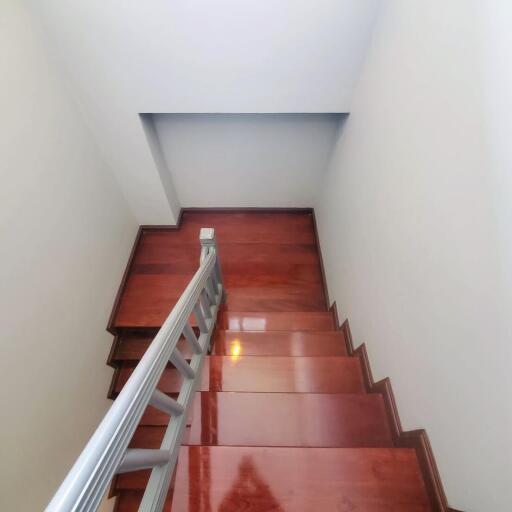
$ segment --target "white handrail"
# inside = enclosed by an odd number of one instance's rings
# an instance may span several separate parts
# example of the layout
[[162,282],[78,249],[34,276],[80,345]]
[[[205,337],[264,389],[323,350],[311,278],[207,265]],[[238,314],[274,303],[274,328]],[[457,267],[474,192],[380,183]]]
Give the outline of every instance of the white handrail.
[[[144,355],[47,507],[46,512],[92,511],[96,510],[114,474],[151,467],[152,472],[139,510],[158,512],[162,510],[172,474],[175,466],[187,417],[187,411],[192,401],[201,373],[204,356],[209,348],[211,336],[224,291],[213,228],[202,228],[200,234],[202,249],[199,268],[165,321]],[[128,446],[148,403],[173,416],[169,423],[160,450],[129,450]],[[166,366],[170,360],[183,376],[183,383],[176,401],[159,391],[156,387]],[[189,365],[176,347],[182,333],[191,345],[194,353]],[[200,329],[200,334],[198,338],[187,321],[193,312]]]

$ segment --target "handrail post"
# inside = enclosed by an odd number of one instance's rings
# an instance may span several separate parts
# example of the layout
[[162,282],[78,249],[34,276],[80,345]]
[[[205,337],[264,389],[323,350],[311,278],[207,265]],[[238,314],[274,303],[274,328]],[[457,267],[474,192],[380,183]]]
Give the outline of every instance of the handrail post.
[[220,284],[224,290],[223,276],[220,264],[219,253],[215,237],[215,230],[212,228],[201,228],[199,238],[202,249],[201,254],[201,262],[213,247],[216,253],[215,272],[217,292]]

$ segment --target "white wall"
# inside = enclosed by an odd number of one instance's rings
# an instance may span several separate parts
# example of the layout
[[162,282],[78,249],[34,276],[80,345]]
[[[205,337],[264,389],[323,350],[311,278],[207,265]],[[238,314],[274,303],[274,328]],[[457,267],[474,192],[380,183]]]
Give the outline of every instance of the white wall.
[[512,502],[511,431],[512,427],[511,384],[512,340],[510,336],[512,196],[510,135],[512,108],[510,6],[505,2],[389,0],[385,1],[348,120],[341,135],[316,209],[331,298],[350,320],[356,342],[366,341],[375,379],[390,375],[405,429],[427,427],[451,506],[467,511],[509,510]]
[[0,18],[0,59],[2,63],[2,79],[0,83],[0,109],[3,115],[0,130],[0,163],[1,175],[0,198],[0,306],[1,344],[0,364],[1,442],[0,509],[25,512],[43,509],[108,407],[106,395],[112,371],[105,364],[112,338],[105,331],[108,315],[136,232],[136,223],[112,175],[103,162],[61,76],[48,56],[45,39],[21,3],[15,0],[5,0]]
[[124,192],[140,223],[172,223],[176,220],[165,189],[145,138],[138,114],[152,112],[348,112],[353,87],[370,34],[378,0],[315,0],[264,0],[245,2],[234,0],[153,0],[146,2],[102,1],[64,2],[60,0],[27,0],[44,22],[55,46],[55,50],[67,67],[92,130],[111,166],[118,176]]
[[167,172],[171,174],[180,202],[184,206],[295,207],[312,207],[318,193],[334,144],[341,116],[333,114],[191,114],[162,114],[153,116],[156,131],[167,165]]

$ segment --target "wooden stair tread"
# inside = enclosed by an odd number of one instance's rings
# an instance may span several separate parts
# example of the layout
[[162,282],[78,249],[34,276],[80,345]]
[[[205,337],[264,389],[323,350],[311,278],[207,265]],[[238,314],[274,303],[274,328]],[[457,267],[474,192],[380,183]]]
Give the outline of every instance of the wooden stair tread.
[[318,311],[288,312],[236,312],[228,310],[220,313],[217,322],[218,329],[242,331],[326,331],[335,329],[332,314],[328,312]]
[[216,330],[213,339],[213,355],[232,355],[236,354],[243,355],[293,356],[346,356],[345,340],[341,331],[250,331]]
[[414,451],[409,449],[369,448],[358,449],[342,448],[258,448],[236,447],[185,447],[181,449],[175,484],[172,510],[183,512],[201,510],[208,502],[208,509],[215,511],[232,512],[243,510],[254,512],[266,512],[270,510],[310,512],[344,510],[360,510],[366,512],[424,512],[430,510],[429,504]]
[[[216,330],[214,334],[212,351],[212,355],[233,355],[237,353],[241,355],[294,356],[346,356],[345,340],[341,331],[240,331]],[[157,332],[147,333],[130,332],[117,335],[109,362],[113,366],[119,366],[123,363],[129,363],[133,366],[141,359]],[[185,357],[189,358],[192,354],[189,343],[183,337],[178,343],[178,348]]]
[[[197,391],[268,392],[329,393],[365,393],[365,388],[359,358],[335,356],[309,357],[228,356],[207,356],[203,368],[202,378]],[[183,379],[178,371],[172,368],[166,368],[157,388],[166,393],[178,393]],[[134,369],[123,366],[117,374],[113,389],[118,394]]]
[[[228,393],[203,392],[196,394],[191,414],[191,425],[186,432],[183,444],[196,445],[268,446],[337,447],[392,447],[393,443],[382,396],[378,394],[311,394],[289,393]],[[153,409],[154,413],[145,415],[131,443],[133,448],[159,448],[169,417]]]
[[[231,512],[246,510],[251,512],[290,511],[310,512],[344,510],[360,510],[366,512],[426,512],[431,510],[414,449],[403,448],[308,448],[197,446],[183,446],[180,452],[173,492],[172,511],[177,512],[190,512],[200,510]],[[149,471],[119,475],[116,489],[142,489],[147,481]]]
[[216,238],[220,246],[227,243],[246,244],[257,244],[261,243],[275,245],[312,245],[316,244],[311,213],[307,212],[303,213],[285,212],[279,213],[255,212],[184,212],[182,222],[178,231],[158,231],[151,233],[152,239],[147,242],[157,249],[178,244],[192,244],[197,247],[198,233],[202,227],[207,226],[215,228]]
[[111,331],[132,327],[160,327],[198,267],[199,255],[198,233],[201,227],[207,226],[215,229],[226,287],[229,291],[227,299],[227,308],[242,311],[324,311],[326,304],[313,218],[311,212],[293,213],[280,213],[184,212],[179,229],[143,230],[139,239],[121,296],[113,316]]

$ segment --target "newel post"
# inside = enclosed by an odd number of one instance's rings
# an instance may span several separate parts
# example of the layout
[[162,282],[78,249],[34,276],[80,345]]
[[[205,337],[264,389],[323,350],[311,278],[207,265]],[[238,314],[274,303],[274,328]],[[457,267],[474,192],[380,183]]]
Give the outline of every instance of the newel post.
[[202,262],[207,255],[211,250],[215,250],[216,257],[214,277],[213,281],[216,285],[217,291],[218,293],[220,286],[222,286],[222,292],[224,296],[224,285],[218,249],[216,242],[215,236],[215,232],[214,228],[201,228],[199,236],[201,247],[201,253],[200,262]]

